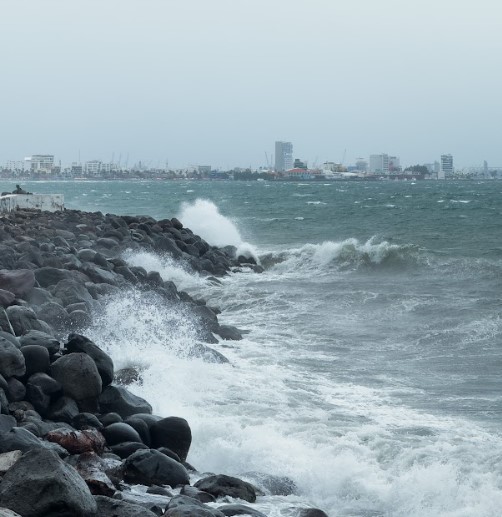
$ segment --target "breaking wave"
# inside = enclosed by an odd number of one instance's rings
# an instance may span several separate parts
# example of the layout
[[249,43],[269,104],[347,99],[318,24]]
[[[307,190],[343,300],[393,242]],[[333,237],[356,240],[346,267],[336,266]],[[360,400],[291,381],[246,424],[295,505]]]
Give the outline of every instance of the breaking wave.
[[387,268],[392,269],[406,269],[412,267],[416,267],[426,260],[421,256],[418,246],[410,244],[400,245],[384,241],[378,242],[374,237],[363,243],[354,237],[339,242],[327,241],[320,244],[307,244],[301,247],[283,252],[268,254],[261,257],[261,262],[267,269],[272,267],[277,271],[308,270],[328,271],[334,268],[342,270],[347,269],[372,268],[377,269]]

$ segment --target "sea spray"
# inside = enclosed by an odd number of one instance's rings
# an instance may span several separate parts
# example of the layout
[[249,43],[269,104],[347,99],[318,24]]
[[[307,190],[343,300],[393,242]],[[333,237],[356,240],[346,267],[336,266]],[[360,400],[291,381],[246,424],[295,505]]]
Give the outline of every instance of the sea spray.
[[255,248],[251,243],[244,242],[238,228],[235,223],[228,218],[221,214],[218,208],[213,202],[202,199],[197,199],[193,204],[183,203],[181,212],[178,218],[189,228],[204,239],[211,245],[220,247],[233,246],[236,248],[236,256],[243,256],[247,258],[253,257],[257,261],[257,253]]

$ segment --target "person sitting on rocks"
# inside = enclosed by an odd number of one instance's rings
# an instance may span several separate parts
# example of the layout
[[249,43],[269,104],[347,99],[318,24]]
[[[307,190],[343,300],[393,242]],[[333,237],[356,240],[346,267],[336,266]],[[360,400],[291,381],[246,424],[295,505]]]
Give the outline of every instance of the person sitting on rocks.
[[17,184],[16,187],[16,189],[11,193],[16,194],[26,194],[24,195],[30,194],[30,193],[24,190]]

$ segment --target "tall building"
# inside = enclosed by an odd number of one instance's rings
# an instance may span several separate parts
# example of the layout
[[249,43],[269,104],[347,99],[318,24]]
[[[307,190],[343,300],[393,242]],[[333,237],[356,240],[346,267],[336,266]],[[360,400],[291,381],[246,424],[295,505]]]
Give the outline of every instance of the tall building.
[[275,171],[282,172],[293,168],[293,146],[291,142],[275,141]]
[[378,155],[370,155],[369,162],[369,169],[371,173],[382,174],[389,174],[389,158],[388,154],[380,154]]
[[30,162],[31,172],[40,173],[40,172],[45,173],[50,173],[54,166],[54,155],[32,155]]
[[451,154],[446,154],[448,155],[441,155],[440,165],[440,169],[438,175],[438,179],[444,179],[448,176],[452,176],[454,171],[453,166],[453,158]]

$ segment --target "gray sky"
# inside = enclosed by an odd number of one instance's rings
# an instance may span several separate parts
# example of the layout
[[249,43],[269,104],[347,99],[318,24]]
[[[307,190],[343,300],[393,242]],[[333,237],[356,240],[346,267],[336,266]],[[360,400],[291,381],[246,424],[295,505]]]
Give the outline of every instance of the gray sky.
[[346,164],[370,154],[385,152],[400,156],[403,164],[432,162],[443,153],[453,153],[456,166],[480,165],[485,158],[490,164],[502,166],[502,1],[491,0],[0,0],[0,163],[38,153],[54,154],[65,163],[77,160],[79,149],[83,160],[129,157],[129,165],[139,160],[172,165],[210,164],[214,167],[257,166],[265,162],[264,152],[273,153],[274,140],[293,141],[295,158],[340,161],[346,148]]

